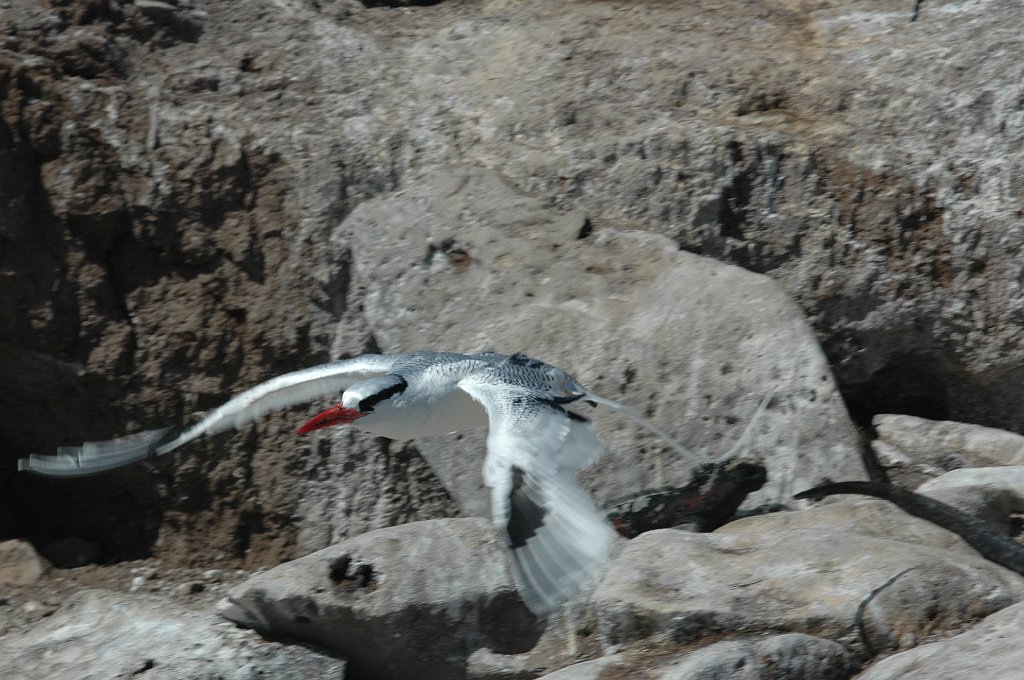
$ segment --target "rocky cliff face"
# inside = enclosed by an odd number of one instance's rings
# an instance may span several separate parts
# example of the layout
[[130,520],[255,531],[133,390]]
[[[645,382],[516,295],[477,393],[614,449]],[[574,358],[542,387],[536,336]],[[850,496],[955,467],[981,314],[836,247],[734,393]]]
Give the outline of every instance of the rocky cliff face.
[[[415,447],[342,434],[333,441],[297,441],[289,434],[300,414],[280,414],[244,431],[198,444],[174,459],[94,480],[58,483],[13,475],[14,459],[28,452],[180,421],[240,388],[286,370],[372,349],[407,350],[441,339],[479,338],[474,322],[424,306],[414,327],[398,331],[387,281],[358,263],[377,263],[389,243],[408,239],[439,266],[471,266],[458,239],[418,240],[401,214],[367,232],[346,217],[366,200],[415,185],[431,168],[462,163],[498,173],[519,193],[554,214],[578,216],[576,236],[635,230],[657,233],[678,248],[769,275],[797,301],[812,323],[850,408],[863,422],[879,411],[958,419],[1019,431],[1024,428],[1022,347],[1024,210],[1024,84],[1020,79],[1020,7],[1010,2],[927,2],[913,23],[911,3],[784,3],[444,2],[440,3],[264,2],[9,0],[0,5],[0,500],[2,532],[43,543],[73,535],[100,541],[109,560],[152,553],[179,564],[222,555],[256,565],[290,557],[371,528],[458,513],[460,493],[438,480]],[[569,351],[579,340],[551,336],[529,348],[644,404],[659,376],[609,375]],[[744,417],[734,394],[717,413],[697,396],[681,406],[692,423],[704,416],[717,423],[693,434],[695,447],[720,445],[729,420]],[[548,291],[577,296],[555,255],[548,272],[523,274]]]

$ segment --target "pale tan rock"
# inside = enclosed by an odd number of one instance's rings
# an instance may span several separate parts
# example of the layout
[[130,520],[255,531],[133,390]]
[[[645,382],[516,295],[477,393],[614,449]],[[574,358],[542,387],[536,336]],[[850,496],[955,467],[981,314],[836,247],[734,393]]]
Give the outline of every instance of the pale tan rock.
[[879,415],[874,417],[873,424],[878,436],[871,446],[880,463],[893,483],[906,488],[915,488],[927,481],[952,470],[967,467],[1011,466],[1024,465],[1024,436],[1012,432],[966,423],[930,420],[907,415]]
[[1020,529],[1015,524],[1015,518],[1024,512],[1024,466],[959,468],[928,481],[918,487],[917,492],[942,501],[957,508],[970,515],[985,520],[1009,536]]
[[19,540],[0,541],[0,585],[29,585],[36,582],[44,572],[46,567],[44,562],[29,543]]
[[857,680],[956,680],[972,677],[1000,680],[1016,680],[1021,677],[1021,670],[1024,666],[1024,647],[1020,643],[1020,632],[1024,624],[1024,603],[1018,603],[989,616],[973,628],[953,637],[892,655],[868,668],[857,676]]
[[615,654],[571,665],[543,676],[538,680],[599,680],[610,677],[627,677],[634,680],[774,680],[846,680],[855,666],[852,655],[841,644],[808,635],[793,633],[761,638],[742,638],[714,643],[686,654],[661,656],[638,654]]
[[869,654],[909,647],[928,637],[948,635],[1024,597],[1024,578],[977,556],[842,531],[797,529],[748,535],[694,534],[671,530],[651,531],[631,541],[612,565],[593,597],[603,640],[614,649],[626,649],[655,643],[680,645],[697,643],[709,637],[749,630],[785,632],[798,631],[835,641],[856,652]]
[[542,676],[537,680],[600,680],[609,672],[613,673],[626,671],[630,668],[629,659],[622,657],[613,656],[585,661],[570,665]]
[[715,533],[751,537],[775,535],[796,529],[825,531],[850,532],[881,539],[907,542],[945,550],[964,551],[976,555],[974,550],[953,532],[908,514],[893,504],[882,500],[853,496],[841,496],[833,500],[816,504],[808,509],[778,512],[738,519],[719,528]]
[[466,518],[425,521],[370,532],[251,577],[231,590],[221,606],[221,616],[273,637],[284,636],[321,645],[349,659],[354,670],[374,678],[465,678],[468,656],[481,646],[503,654],[526,653],[536,642],[544,626],[527,611],[517,594],[506,549],[500,543],[492,524],[486,520]]
[[[354,2],[255,2],[242,13],[230,3],[204,3],[199,25],[154,33],[131,3],[50,3],[4,2],[5,35],[0,70],[4,91],[0,239],[4,248],[0,287],[0,413],[9,457],[152,426],[216,405],[233,391],[282,371],[394,342],[374,336],[352,268],[360,253],[327,246],[328,234],[362,202],[416,184],[424,169],[459,161],[501,172],[520,192],[569,220],[528,224],[534,208],[513,202],[482,216],[502,229],[515,222],[541,245],[551,229],[595,244],[604,232],[640,230],[656,233],[680,248],[771,275],[806,310],[841,382],[863,416],[882,401],[1024,430],[1020,352],[1023,173],[1019,2],[829,3],[697,3],[461,2],[422,8],[360,10]],[[222,553],[267,565],[359,532],[459,510],[414,448],[347,434],[298,444],[291,435],[300,412],[276,415],[241,434],[198,443],[152,475],[135,469],[63,494],[17,477],[5,480],[5,524],[46,534],[35,518],[57,516],[107,547],[134,536],[163,559],[184,562]],[[553,358],[640,401],[665,419],[664,403],[648,394],[675,378],[715,373],[697,354],[632,379],[625,366],[599,379],[599,365],[578,365],[591,350],[578,339],[537,335],[567,353]],[[683,422],[711,418],[694,440],[722,451],[749,411],[744,399],[704,409],[696,389],[692,407],[666,414]],[[427,310],[403,341],[419,346],[438,337],[477,340],[476,320]],[[515,287],[573,302],[577,281],[559,282],[560,271],[575,267],[574,255],[550,263],[543,271],[516,269]],[[647,272],[646,251],[623,250],[614,265],[586,273],[612,282],[632,267]],[[631,472],[636,480],[681,481],[647,449]],[[473,272],[456,242],[416,256]],[[368,238],[398,243],[408,224],[384,222]],[[466,465],[464,475],[442,473],[456,490],[479,482],[477,465]],[[633,453],[634,441],[625,429],[611,440],[612,450]],[[133,498],[96,512],[96,498]],[[163,518],[156,540],[141,518]],[[736,361],[758,362],[757,351],[736,353]],[[818,438],[798,442],[812,456]]]
[[94,680],[142,675],[158,680],[204,680],[214,677],[230,680],[253,680],[270,677],[292,680],[315,678],[342,680],[346,662],[301,647],[263,640],[250,631],[241,630],[209,613],[190,611],[167,599],[153,595],[125,594],[99,590],[85,590],[73,595],[56,611],[32,629],[0,637],[0,655],[4,660],[4,677],[13,680],[32,680],[38,678],[75,678]]
[[[1017,45],[1022,8],[1012,0],[922,5],[919,20],[910,23],[911,8],[885,3],[768,3],[753,13],[745,3],[466,2],[416,8],[362,10],[357,2],[255,2],[244,13],[225,3],[203,4],[193,26],[181,25],[187,2],[160,31],[131,2],[97,14],[88,2],[63,5],[14,0],[3,9],[9,31],[0,69],[6,90],[0,127],[12,132],[2,164],[4,268],[0,285],[0,405],[10,458],[172,422],[280,372],[378,346],[361,308],[363,290],[352,280],[353,251],[329,252],[327,237],[361,202],[413,185],[425,169],[458,161],[493,170],[545,208],[579,217],[572,231],[593,240],[606,230],[656,232],[681,249],[771,275],[807,312],[843,387],[861,411],[925,404],[945,416],[1024,430],[1020,360],[1022,139]],[[368,529],[458,512],[414,448],[386,449],[372,437],[296,442],[291,433],[307,410],[271,417],[246,432],[195,444],[152,476],[140,470],[89,482],[103,498],[131,495],[142,506],[115,507],[118,521],[88,511],[98,493],[41,493],[15,478],[18,518],[58,516],[113,550],[153,550],[172,563],[244,549],[248,561],[271,564]],[[731,432],[696,438],[721,451],[749,411],[746,400],[707,414],[696,389],[694,410],[671,414]],[[419,347],[447,323],[464,325],[457,339],[474,340],[473,319],[437,316],[410,342]],[[557,280],[562,261],[516,281],[572,293]],[[372,237],[397,243],[407,224],[382,224]],[[568,352],[555,358],[593,377],[596,370]],[[644,403],[658,373],[629,387]],[[163,517],[157,544],[142,517]],[[714,373],[683,361],[673,373]],[[196,510],[193,500],[210,496],[213,504]]]
[[715,643],[674,660],[664,660],[645,674],[651,680],[716,680],[723,678],[742,680],[846,680],[855,666],[854,658],[841,644],[804,634],[792,633],[751,640],[732,640]]

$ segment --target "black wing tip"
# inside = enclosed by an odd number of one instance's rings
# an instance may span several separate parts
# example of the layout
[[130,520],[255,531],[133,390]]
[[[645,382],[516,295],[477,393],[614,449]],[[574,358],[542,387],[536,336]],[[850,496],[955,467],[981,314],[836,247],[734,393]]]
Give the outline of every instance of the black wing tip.
[[514,550],[525,546],[528,540],[533,537],[544,523],[548,511],[531,496],[525,483],[525,473],[520,467],[512,466],[513,482],[509,497],[510,505],[509,517],[506,526],[507,536],[510,548]]

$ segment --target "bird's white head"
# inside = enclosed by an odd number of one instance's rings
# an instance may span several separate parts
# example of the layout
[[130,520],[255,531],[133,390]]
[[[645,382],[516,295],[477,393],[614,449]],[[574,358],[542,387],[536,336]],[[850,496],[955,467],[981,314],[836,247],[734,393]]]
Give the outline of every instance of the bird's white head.
[[306,423],[298,430],[298,435],[331,426],[349,424],[373,412],[375,406],[380,403],[402,393],[408,385],[403,377],[392,374],[362,381],[352,385],[343,392],[341,403],[329,408]]

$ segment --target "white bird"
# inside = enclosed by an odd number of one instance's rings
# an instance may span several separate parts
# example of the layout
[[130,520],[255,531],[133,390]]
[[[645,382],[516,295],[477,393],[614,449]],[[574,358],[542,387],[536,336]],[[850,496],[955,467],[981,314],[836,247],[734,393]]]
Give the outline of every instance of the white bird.
[[615,535],[607,521],[575,479],[576,472],[596,460],[603,448],[586,418],[565,407],[579,400],[606,405],[638,421],[683,454],[694,457],[655,426],[621,404],[594,395],[563,370],[522,354],[506,355],[489,352],[467,354],[419,351],[400,355],[369,354],[281,375],[243,392],[181,432],[166,427],[112,440],[59,448],[56,455],[35,455],[19,460],[19,469],[51,476],[72,477],[94,474],[171,451],[200,436],[240,427],[269,412],[342,390],[341,402],[311,419],[298,430],[299,435],[333,425],[349,424],[373,434],[396,439],[438,435],[489,425],[483,479],[491,491],[493,521],[511,549],[513,570],[521,597],[532,612],[541,618],[595,577],[609,556]]

